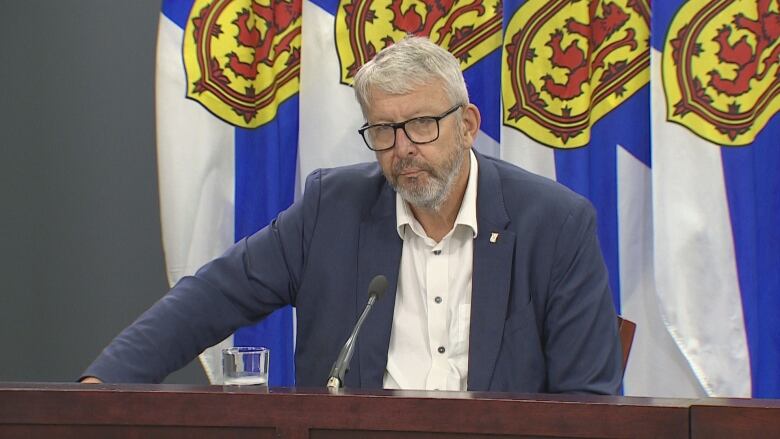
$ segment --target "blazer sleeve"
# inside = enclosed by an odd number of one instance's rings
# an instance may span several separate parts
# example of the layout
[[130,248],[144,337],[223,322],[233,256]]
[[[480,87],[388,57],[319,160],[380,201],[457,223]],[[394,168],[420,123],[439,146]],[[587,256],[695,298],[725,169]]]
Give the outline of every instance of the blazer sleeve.
[[548,374],[548,391],[553,392],[616,394],[619,390],[622,379],[621,350],[617,329],[617,321],[605,266],[596,233],[595,211],[586,200],[582,199],[571,211],[563,223],[556,243],[544,326],[545,352]]
[[255,234],[236,243],[220,257],[202,267],[195,275],[182,278],[169,292],[116,337],[84,372],[82,376],[94,376],[105,382],[142,383],[159,383],[169,374],[187,364],[204,350],[224,339],[238,328],[256,322],[282,306],[295,304],[296,291],[305,265],[305,252],[316,222],[320,189],[320,171],[308,176],[304,197],[278,216],[272,223]]

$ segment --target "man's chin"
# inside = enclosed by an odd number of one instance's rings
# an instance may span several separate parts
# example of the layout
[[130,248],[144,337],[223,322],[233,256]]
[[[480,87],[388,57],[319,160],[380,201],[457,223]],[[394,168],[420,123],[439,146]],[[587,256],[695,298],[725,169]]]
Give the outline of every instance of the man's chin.
[[425,192],[430,186],[434,184],[434,179],[429,172],[430,171],[421,170],[413,172],[401,174],[397,176],[396,181],[399,186],[405,188],[408,192],[417,193]]
[[427,180],[423,177],[408,177],[400,176],[397,182],[397,187],[402,190],[406,193],[413,194],[424,193],[426,188],[428,184]]
[[418,185],[404,185],[397,187],[397,191],[405,201],[415,206],[422,207],[431,207],[436,196],[431,193],[432,189],[426,186]]

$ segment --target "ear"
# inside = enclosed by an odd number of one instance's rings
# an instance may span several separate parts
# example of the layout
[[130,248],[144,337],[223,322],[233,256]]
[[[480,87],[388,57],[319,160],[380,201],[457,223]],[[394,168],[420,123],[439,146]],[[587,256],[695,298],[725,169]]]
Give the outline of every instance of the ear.
[[462,126],[464,139],[469,147],[472,146],[475,141],[480,128],[481,118],[479,110],[475,105],[470,103],[463,111],[462,120],[463,121]]

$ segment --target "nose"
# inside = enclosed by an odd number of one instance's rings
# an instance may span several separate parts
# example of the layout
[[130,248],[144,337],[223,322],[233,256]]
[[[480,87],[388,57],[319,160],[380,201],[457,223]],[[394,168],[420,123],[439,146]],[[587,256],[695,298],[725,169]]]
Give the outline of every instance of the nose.
[[416,154],[417,150],[417,145],[410,140],[402,127],[396,128],[395,143],[395,153],[400,157],[408,156]]

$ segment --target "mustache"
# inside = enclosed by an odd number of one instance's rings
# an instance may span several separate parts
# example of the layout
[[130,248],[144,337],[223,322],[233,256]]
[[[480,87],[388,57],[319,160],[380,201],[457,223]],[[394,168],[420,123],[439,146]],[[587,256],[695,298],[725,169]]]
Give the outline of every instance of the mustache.
[[406,157],[399,160],[393,164],[393,174],[398,175],[407,169],[412,168],[428,172],[432,174],[435,174],[433,167],[428,164],[418,160],[412,157]]

